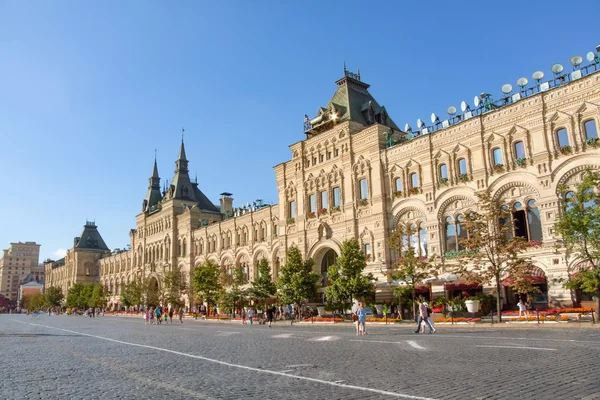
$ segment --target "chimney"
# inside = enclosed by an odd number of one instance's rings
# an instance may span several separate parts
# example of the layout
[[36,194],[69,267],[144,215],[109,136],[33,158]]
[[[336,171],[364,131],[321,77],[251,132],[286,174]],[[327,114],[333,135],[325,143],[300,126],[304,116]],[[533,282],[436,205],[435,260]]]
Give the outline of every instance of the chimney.
[[233,208],[232,204],[233,200],[232,195],[231,193],[224,192],[219,195],[223,196],[220,199],[220,211],[221,213],[226,215],[227,216],[232,216],[233,214]]

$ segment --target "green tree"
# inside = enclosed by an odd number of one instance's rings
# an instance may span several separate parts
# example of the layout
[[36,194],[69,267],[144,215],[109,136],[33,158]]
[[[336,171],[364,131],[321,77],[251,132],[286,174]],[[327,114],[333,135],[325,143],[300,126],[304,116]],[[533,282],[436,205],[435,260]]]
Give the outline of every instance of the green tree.
[[180,298],[186,293],[187,287],[187,283],[180,267],[174,264],[169,270],[164,273],[162,293],[163,304],[169,304],[177,308],[181,307],[185,304]]
[[[596,311],[600,310],[600,194],[599,190],[600,184],[600,172],[587,171],[580,183],[576,185],[573,196],[568,199],[563,205],[561,212],[555,225],[555,232],[562,237],[562,244],[567,250],[567,255],[574,258],[578,270],[575,274],[571,275],[565,284],[566,288],[595,294],[596,300]],[[561,186],[560,191],[566,194],[567,188]]]
[[60,287],[51,286],[46,288],[44,293],[46,304],[50,307],[55,307],[60,306],[64,298],[64,295]]
[[275,282],[273,282],[270,269],[269,264],[266,258],[262,258],[258,263],[257,267],[258,271],[258,277],[252,282],[252,286],[249,291],[250,295],[253,299],[265,301],[269,298],[275,295],[277,288]]
[[102,308],[106,307],[108,299],[108,293],[100,283],[91,284],[86,286],[90,288],[86,291],[90,292],[89,297],[89,301],[88,305],[95,308],[98,307]]
[[429,258],[419,255],[419,250],[413,246],[413,241],[409,239],[417,234],[416,229],[410,225],[399,224],[388,239],[389,246],[394,249],[398,257],[387,274],[392,281],[400,282],[404,283],[404,287],[395,288],[395,295],[401,298],[405,298],[408,292],[406,287],[410,288],[410,296],[412,308],[412,314],[415,319],[417,318],[416,307],[416,285],[424,283],[425,279],[438,275],[442,265],[437,263],[435,257]]
[[76,283],[70,287],[67,294],[67,298],[66,305],[72,308],[84,309],[88,308],[89,304],[89,298],[91,294],[84,284],[80,283]]
[[153,278],[144,280],[141,281],[142,295],[143,301],[146,305],[150,307],[154,307],[160,304],[160,296],[161,296],[158,284],[158,282]]
[[22,307],[30,311],[30,312],[34,312],[39,310],[45,306],[45,298],[43,294],[39,293],[32,294],[23,296],[22,303]]
[[320,275],[313,271],[314,260],[310,259],[303,261],[300,250],[296,247],[292,247],[287,251],[286,258],[286,263],[281,269],[279,278],[277,282],[277,286],[280,298],[284,303],[297,305],[299,307],[304,300],[316,297],[317,287],[317,283],[320,279]]
[[461,251],[457,259],[459,264],[456,271],[470,282],[484,285],[490,282],[495,282],[496,308],[499,322],[501,320],[501,296],[502,278],[508,277],[511,286],[518,292],[535,292],[536,289],[528,278],[534,266],[530,257],[524,256],[524,252],[540,243],[531,241],[513,234],[513,224],[511,211],[498,200],[493,199],[488,191],[477,192],[479,211],[470,213],[465,216],[464,222],[467,233],[467,238],[459,240],[459,245],[465,250]]
[[123,285],[120,296],[121,298],[121,302],[125,307],[137,306],[141,305],[143,300],[143,295],[144,289],[142,280],[138,278],[139,279],[135,279],[128,283]]
[[248,291],[241,287],[247,282],[242,266],[238,266],[231,269],[222,269],[220,277],[221,285],[224,289],[219,296],[219,299],[222,305],[225,310],[232,311],[232,315],[237,307],[243,307],[246,303]]
[[195,268],[193,278],[193,282],[194,290],[199,299],[206,302],[208,306],[216,304],[219,296],[223,289],[220,279],[220,269],[218,265],[207,259],[204,264]]
[[362,274],[366,268],[366,258],[357,239],[349,239],[342,244],[341,253],[337,259],[336,264],[329,267],[327,273],[327,286],[325,290],[327,301],[344,310],[351,306],[353,299],[370,300],[374,291],[374,277],[372,273]]

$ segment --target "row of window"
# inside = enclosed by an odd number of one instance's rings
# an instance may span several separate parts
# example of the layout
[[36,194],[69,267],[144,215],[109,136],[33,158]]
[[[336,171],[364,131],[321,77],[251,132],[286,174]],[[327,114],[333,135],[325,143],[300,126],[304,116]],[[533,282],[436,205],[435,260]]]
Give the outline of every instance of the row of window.
[[[589,120],[584,122],[584,132],[586,136],[586,140],[598,139],[598,135],[597,128],[595,120]],[[556,141],[560,149],[566,146],[570,146],[568,132],[566,128],[561,128],[555,131]]]

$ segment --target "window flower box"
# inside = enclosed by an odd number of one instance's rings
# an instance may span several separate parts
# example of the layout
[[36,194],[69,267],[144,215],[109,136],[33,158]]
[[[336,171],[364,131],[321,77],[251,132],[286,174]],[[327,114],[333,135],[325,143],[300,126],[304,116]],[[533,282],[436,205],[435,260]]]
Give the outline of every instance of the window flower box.
[[572,149],[570,145],[565,145],[560,147],[560,151],[563,155],[567,155],[572,153]]
[[442,186],[447,186],[449,182],[448,178],[440,178],[439,181],[439,185]]
[[339,212],[341,210],[340,207],[341,206],[332,206],[331,209],[332,212]]
[[290,225],[295,223],[295,218],[288,218],[287,220],[287,224]]
[[403,192],[401,191],[396,191],[393,194],[393,196],[394,198],[398,198],[402,197]]
[[308,218],[315,218],[316,216],[315,212],[309,212],[307,215]]
[[369,202],[368,203],[368,199],[359,199],[358,202],[359,205],[362,206],[367,206]]
[[591,138],[586,141],[586,145],[589,147],[596,148],[600,147],[600,139],[596,138]]
[[499,173],[505,172],[504,171],[505,169],[503,164],[495,164],[493,168],[494,172]]
[[412,187],[414,188],[410,188],[409,193],[409,194],[414,195],[418,194],[420,193],[420,189],[417,187]]
[[322,208],[318,210],[318,215],[322,215],[327,213],[328,209],[326,208]]
[[515,164],[522,168],[525,168],[527,166],[527,162],[526,158],[518,158],[515,160]]
[[470,178],[468,174],[464,173],[466,174],[461,174],[458,176],[458,180],[461,182],[465,183],[470,182]]

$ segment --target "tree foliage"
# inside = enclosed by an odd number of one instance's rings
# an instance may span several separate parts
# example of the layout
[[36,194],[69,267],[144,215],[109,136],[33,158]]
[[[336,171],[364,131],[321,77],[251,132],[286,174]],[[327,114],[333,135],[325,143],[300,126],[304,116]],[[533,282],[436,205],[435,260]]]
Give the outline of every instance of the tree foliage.
[[164,305],[169,304],[177,308],[182,307],[185,303],[180,299],[187,292],[187,283],[180,267],[174,264],[169,270],[164,272],[162,291],[162,299]]
[[208,259],[203,265],[197,267],[194,272],[193,281],[194,291],[198,298],[206,302],[209,306],[216,304],[219,296],[223,289],[220,278],[220,269],[218,265]]
[[60,287],[51,286],[46,288],[44,293],[46,305],[50,307],[55,307],[60,306],[64,298],[64,295]]
[[372,273],[362,274],[366,268],[366,258],[357,239],[349,239],[342,244],[341,253],[337,259],[336,264],[329,267],[327,273],[327,286],[325,289],[325,295],[329,302],[334,304],[343,309],[347,309],[351,304],[353,299],[371,299],[374,291],[374,277]]
[[121,289],[120,297],[121,299],[121,303],[126,307],[137,306],[141,305],[143,301],[144,287],[144,283],[141,278],[137,278],[128,283],[124,284]]
[[76,283],[68,290],[66,305],[69,307],[81,309],[86,309],[90,307],[105,307],[109,293],[104,288],[101,284],[97,283],[88,284]]
[[513,219],[511,211],[497,200],[493,199],[488,191],[477,192],[479,210],[466,214],[463,221],[467,232],[467,238],[459,239],[459,244],[464,250],[457,259],[459,264],[456,272],[470,282],[484,285],[494,281],[495,287],[497,316],[501,321],[501,295],[502,279],[508,278],[507,282],[513,287],[517,293],[533,293],[539,290],[528,277],[531,275],[534,265],[531,258],[522,254],[527,250],[539,244],[513,234]]
[[[555,232],[562,237],[562,244],[567,249],[568,255],[574,259],[577,270],[569,278],[565,285],[566,288],[582,291],[595,294],[597,299],[596,310],[600,309],[600,193],[598,189],[600,185],[600,173],[589,171],[584,174],[582,181],[574,189],[574,195],[564,203],[561,212],[555,225]],[[564,193],[568,190],[565,186],[559,190]]]
[[394,289],[396,296],[406,298],[407,291],[406,287],[410,288],[413,312],[413,316],[416,316],[415,307],[416,301],[416,286],[420,284],[424,283],[425,279],[438,275],[441,268],[441,264],[437,263],[435,258],[429,258],[419,255],[419,249],[414,246],[414,241],[409,238],[419,233],[410,225],[399,224],[391,235],[388,240],[390,247],[394,249],[398,257],[388,272],[388,275],[392,281],[405,284]]
[[275,282],[273,282],[272,278],[269,264],[266,258],[262,258],[258,263],[257,267],[258,271],[258,276],[252,283],[252,285],[249,291],[250,297],[257,300],[265,300],[275,295],[277,288]]
[[221,285],[224,289],[219,296],[222,308],[226,310],[232,311],[239,307],[243,307],[247,300],[247,289],[240,287],[247,282],[242,266],[238,266],[231,269],[222,269],[220,277]]
[[39,310],[44,307],[46,303],[45,296],[41,293],[33,293],[35,294],[24,295],[22,301],[22,307],[30,311],[30,312],[34,312]]
[[302,256],[300,250],[296,247],[291,247],[287,252],[286,256],[287,262],[281,269],[279,278],[277,282],[277,286],[280,298],[285,304],[295,304],[299,305],[304,301],[315,297],[317,290],[317,283],[321,276],[313,271],[314,262],[312,259],[302,260]]

